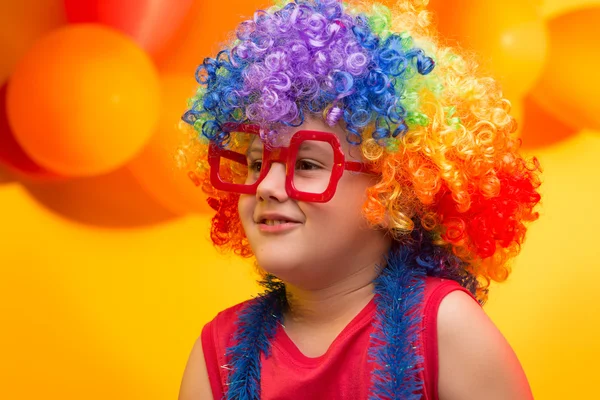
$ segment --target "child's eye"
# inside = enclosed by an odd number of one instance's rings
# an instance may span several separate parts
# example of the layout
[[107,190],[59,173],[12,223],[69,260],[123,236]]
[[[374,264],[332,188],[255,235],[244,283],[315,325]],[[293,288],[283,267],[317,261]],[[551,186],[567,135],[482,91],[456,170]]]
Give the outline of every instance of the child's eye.
[[322,169],[322,167],[316,163],[312,161],[304,159],[296,161],[296,169],[299,170],[317,170]]
[[262,165],[262,160],[253,160],[255,161],[249,160],[248,163],[248,170],[251,172],[256,173],[260,173]]

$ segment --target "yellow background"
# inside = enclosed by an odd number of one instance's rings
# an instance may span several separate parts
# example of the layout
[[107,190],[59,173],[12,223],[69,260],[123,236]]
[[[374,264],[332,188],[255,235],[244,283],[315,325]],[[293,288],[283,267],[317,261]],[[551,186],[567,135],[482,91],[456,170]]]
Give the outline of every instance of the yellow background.
[[[106,176],[65,183],[22,183],[3,172],[0,187],[0,247],[2,251],[0,289],[0,386],[3,399],[175,399],[188,353],[203,324],[224,308],[248,298],[256,289],[247,263],[217,254],[208,243],[208,218],[196,216],[175,218],[159,208],[142,192],[124,169]],[[596,232],[600,223],[599,202],[600,132],[583,132],[573,138],[537,152],[544,169],[543,201],[540,220],[532,225],[522,253],[508,282],[494,287],[486,310],[514,347],[529,378],[537,399],[596,398],[596,361],[600,356],[600,324],[598,317],[600,266]]]
[[[29,182],[0,169],[0,399],[176,399],[187,356],[204,323],[220,310],[250,297],[256,290],[249,263],[217,254],[208,242],[208,217],[196,216],[176,217],[155,204],[125,168],[104,176],[53,183]],[[597,399],[596,378],[600,355],[598,305],[600,301],[600,251],[596,238],[600,220],[600,132],[585,131],[535,152],[544,169],[540,220],[532,225],[522,252],[514,266],[514,272],[506,283],[493,286],[486,310],[513,346],[522,363],[537,399]],[[557,14],[577,2],[546,0],[544,8],[547,15]]]

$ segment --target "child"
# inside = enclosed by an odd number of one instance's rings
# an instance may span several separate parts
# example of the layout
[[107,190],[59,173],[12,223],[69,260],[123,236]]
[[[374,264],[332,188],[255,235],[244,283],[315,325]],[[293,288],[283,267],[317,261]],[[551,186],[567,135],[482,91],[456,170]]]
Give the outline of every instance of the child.
[[401,1],[392,12],[382,5],[344,4],[336,0],[297,0],[255,13],[254,18],[239,25],[236,38],[214,58],[206,58],[196,74],[201,87],[183,119],[199,133],[186,150],[192,177],[208,195],[215,212],[210,236],[217,247],[254,260],[266,293],[220,312],[203,330],[192,351],[182,383],[179,399],[531,399],[531,392],[516,355],[480,307],[487,298],[489,282],[506,280],[509,262],[518,252],[526,234],[524,223],[538,218],[533,209],[540,199],[537,161],[527,162],[518,154],[518,141],[511,136],[516,127],[509,104],[493,79],[477,76],[474,62],[439,44],[419,1]]

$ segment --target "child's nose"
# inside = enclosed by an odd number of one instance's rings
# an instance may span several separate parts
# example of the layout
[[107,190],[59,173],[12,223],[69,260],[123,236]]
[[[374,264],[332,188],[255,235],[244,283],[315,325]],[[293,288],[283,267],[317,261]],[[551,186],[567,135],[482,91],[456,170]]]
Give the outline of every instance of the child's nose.
[[274,200],[281,202],[288,199],[288,195],[285,188],[286,172],[286,167],[283,163],[273,162],[264,178],[257,187],[257,192],[256,192],[258,200]]

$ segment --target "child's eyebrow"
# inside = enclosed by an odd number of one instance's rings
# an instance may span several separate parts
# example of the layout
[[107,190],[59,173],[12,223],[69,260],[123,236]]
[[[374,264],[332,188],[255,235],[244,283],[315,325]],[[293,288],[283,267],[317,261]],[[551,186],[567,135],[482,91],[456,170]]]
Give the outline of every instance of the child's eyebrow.
[[310,150],[314,148],[315,147],[314,144],[307,141],[304,141],[299,148],[299,150]]
[[299,151],[316,151],[320,153],[325,153],[329,154],[331,147],[327,143],[319,141],[305,141],[299,146]]
[[254,143],[250,146],[248,148],[246,152],[246,156],[248,156],[252,153],[259,153],[259,154],[263,152],[263,147],[259,145],[255,145],[256,141],[254,141]]
[[[330,146],[326,143],[319,141],[304,141],[300,146],[298,150],[301,151],[316,151],[325,154],[330,152]],[[246,157],[253,153],[261,154],[263,151],[263,146],[261,140],[254,140],[252,144],[248,148],[246,152]]]

